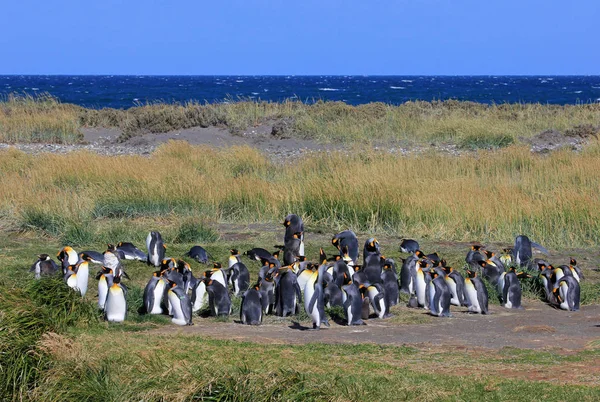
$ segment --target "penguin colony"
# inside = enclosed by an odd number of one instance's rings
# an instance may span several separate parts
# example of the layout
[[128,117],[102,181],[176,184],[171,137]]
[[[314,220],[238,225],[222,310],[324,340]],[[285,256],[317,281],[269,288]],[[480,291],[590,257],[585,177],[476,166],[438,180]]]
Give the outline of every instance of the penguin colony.
[[[318,262],[308,261],[304,255],[304,224],[299,216],[292,214],[285,218],[284,244],[274,254],[262,248],[254,248],[242,254],[248,258],[262,263],[257,280],[253,281],[239,251],[231,248],[226,268],[217,262],[199,276],[195,276],[187,261],[166,257],[166,247],[159,232],[149,232],[146,241],[147,254],[131,243],[109,244],[105,252],[85,251],[78,253],[71,247],[64,247],[57,255],[61,268],[46,254],[41,254],[30,270],[36,278],[61,272],[67,285],[84,296],[87,292],[90,264],[100,264],[101,268],[95,276],[98,282],[98,305],[107,321],[123,322],[127,313],[127,288],[121,281],[129,278],[122,265],[121,260],[138,260],[156,268],[144,289],[143,310],[146,314],[168,314],[176,325],[192,325],[193,316],[206,307],[212,316],[230,316],[232,309],[232,297],[241,297],[240,322],[249,325],[260,325],[266,313],[283,317],[298,314],[302,307],[311,319],[314,329],[329,325],[324,309],[336,306],[343,308],[347,325],[365,325],[365,320],[371,317],[382,319],[390,317],[390,308],[400,302],[400,292],[408,295],[408,307],[426,309],[432,316],[451,317],[451,306],[467,307],[470,313],[488,314],[488,294],[485,281],[497,288],[503,307],[521,310],[521,278],[539,274],[544,287],[547,302],[560,309],[575,311],[579,310],[580,290],[579,283],[584,277],[575,259],[571,259],[568,265],[556,267],[541,259],[532,259],[532,249],[536,248],[548,255],[548,251],[525,236],[517,236],[513,249],[504,249],[500,255],[474,244],[466,257],[466,269],[464,274],[450,266],[436,253],[425,255],[415,240],[403,239],[399,251],[410,254],[402,263],[399,273],[395,261],[382,255],[379,243],[374,237],[364,243],[361,263],[358,237],[349,229],[335,235],[331,241],[340,253],[329,259],[321,248]],[[202,246],[193,246],[186,256],[207,265],[212,257]],[[283,262],[278,258],[283,250]]]

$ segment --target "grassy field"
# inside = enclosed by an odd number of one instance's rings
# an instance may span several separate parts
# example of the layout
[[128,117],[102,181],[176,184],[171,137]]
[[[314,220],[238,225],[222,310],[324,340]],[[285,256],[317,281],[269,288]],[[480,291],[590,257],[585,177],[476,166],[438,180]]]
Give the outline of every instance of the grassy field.
[[0,102],[0,142],[44,142],[73,143],[81,139],[81,127],[116,127],[122,131],[120,141],[145,133],[161,133],[183,128],[216,126],[228,128],[232,133],[239,133],[246,129],[266,122],[281,121],[280,134],[292,137],[312,139],[325,143],[371,143],[400,142],[404,144],[455,144],[462,148],[472,149],[505,147],[546,130],[556,130],[578,136],[582,131],[597,135],[600,118],[600,103],[559,106],[535,104],[512,104],[486,105],[470,102],[449,101],[439,102],[408,102],[398,106],[375,103],[353,106],[340,102],[318,102],[310,105],[295,101],[276,103],[239,100],[216,104],[202,104],[195,102],[183,104],[149,104],[124,110],[107,108],[99,110],[87,109],[75,105],[63,104],[48,94],[35,97],[24,95],[12,95]]
[[[576,351],[505,348],[495,350],[425,345],[395,346],[366,343],[331,345],[318,343],[241,341],[183,334],[164,317],[139,315],[143,289],[151,270],[142,263],[127,262],[129,315],[124,325],[105,324],[95,306],[95,284],[91,278],[89,296],[82,301],[59,280],[33,281],[27,271],[38,253],[54,254],[65,244],[103,251],[107,242],[132,241],[142,247],[147,231],[159,229],[167,242],[169,256],[180,257],[194,244],[204,244],[217,260],[225,262],[229,248],[270,247],[279,242],[282,218],[290,212],[302,214],[311,237],[306,254],[315,259],[320,245],[333,254],[329,239],[339,229],[353,228],[362,238],[376,233],[387,256],[399,260],[399,238],[418,238],[425,252],[439,251],[454,267],[461,268],[469,241],[492,242],[496,251],[522,233],[551,249],[559,265],[572,255],[583,261],[588,278],[582,284],[582,305],[600,304],[600,279],[597,248],[600,244],[600,196],[598,181],[600,146],[596,141],[579,153],[565,150],[536,156],[518,141],[548,128],[567,130],[579,124],[598,124],[599,106],[481,105],[453,102],[433,103],[417,102],[396,107],[377,104],[353,107],[332,102],[308,106],[291,102],[280,104],[242,102],[225,105],[153,105],[127,110],[88,110],[46,99],[20,97],[0,102],[0,133],[3,142],[79,142],[81,126],[120,127],[126,136],[192,126],[221,125],[235,132],[270,119],[291,118],[292,135],[324,141],[367,142],[371,141],[450,142],[471,148],[497,146],[505,149],[453,156],[434,153],[402,157],[354,148],[348,153],[317,153],[283,164],[273,163],[257,150],[247,148],[211,149],[174,141],[161,146],[149,157],[135,156],[110,157],[87,153],[30,155],[11,149],[0,152],[0,400],[172,401],[211,400],[263,401],[278,400],[352,401],[357,400],[493,400],[596,401],[600,392],[600,342],[595,341]],[[389,322],[394,325],[430,325],[437,319],[399,306]],[[524,283],[526,300],[540,299],[539,282],[535,278]],[[217,318],[197,318],[196,325],[219,325]],[[308,324],[306,315],[286,320]],[[259,263],[248,263],[253,279]],[[195,274],[204,268],[192,261]],[[491,303],[499,303],[490,287]]]
[[[166,317],[141,315],[138,310],[142,303],[142,290],[152,269],[140,262],[127,262],[129,316],[124,324],[105,324],[95,306],[95,281],[90,278],[90,291],[84,300],[68,289],[60,278],[33,281],[27,270],[36,253],[54,253],[62,244],[60,239],[30,231],[17,234],[0,234],[2,265],[0,269],[0,308],[2,323],[0,334],[0,399],[57,401],[68,400],[106,401],[151,400],[187,401],[192,400],[327,400],[334,401],[375,400],[569,400],[594,401],[600,391],[599,342],[591,343],[585,350],[575,351],[546,350],[536,351],[508,348],[494,350],[425,345],[417,346],[383,346],[371,343],[333,345],[313,343],[291,345],[285,338],[274,344],[258,340],[242,342],[229,338],[218,339],[182,334]],[[141,246],[144,228],[160,226],[168,246],[168,256],[180,257],[195,243],[202,243],[218,261],[225,262],[230,247],[242,250],[274,243],[273,233],[264,225],[251,226],[251,229],[234,231],[232,225],[206,226],[192,234],[173,222],[155,220],[137,223],[127,231],[114,232],[110,241],[133,240]],[[394,308],[393,325],[432,324],[440,320],[402,307]],[[424,240],[422,249],[439,251],[452,265],[460,267],[466,250],[464,246],[447,245],[441,247]],[[584,304],[600,302],[600,276],[587,265],[583,290],[592,296],[583,299]],[[325,242],[329,234],[319,234],[310,229],[312,239],[307,246],[307,255],[316,256],[320,245],[331,255],[335,250]],[[284,320],[267,317],[265,323],[286,326],[296,321],[309,326],[308,318],[304,314]],[[387,256],[399,260],[400,254],[390,237],[381,240]],[[195,317],[195,326],[218,325],[223,319]],[[97,238],[79,248],[103,250],[103,239]],[[247,262],[252,278],[256,277],[260,263]],[[239,301],[234,302],[234,314],[228,321],[237,320]],[[198,274],[204,267],[191,260],[193,271]],[[527,287],[526,298],[539,298]],[[492,292],[490,301],[497,304]]]
[[191,146],[184,142],[171,142],[162,146],[151,156],[108,157],[84,152],[62,155],[31,156],[12,149],[0,153],[0,218],[3,226],[13,230],[36,230],[47,235],[60,237],[65,244],[88,244],[93,239],[106,239],[121,231],[127,232],[139,222],[158,217],[165,221],[189,222],[194,227],[199,222],[276,222],[292,211],[302,215],[308,224],[333,230],[347,228],[374,233],[391,233],[399,236],[454,241],[511,241],[518,234],[525,233],[538,242],[551,247],[587,247],[600,245],[600,195],[596,178],[600,168],[599,147],[597,143],[578,153],[563,151],[546,156],[533,155],[525,148],[514,146],[504,150],[457,157],[434,154],[399,158],[383,153],[363,151],[350,157],[343,153],[314,154],[284,165],[277,165],[252,148],[231,148],[219,150]]

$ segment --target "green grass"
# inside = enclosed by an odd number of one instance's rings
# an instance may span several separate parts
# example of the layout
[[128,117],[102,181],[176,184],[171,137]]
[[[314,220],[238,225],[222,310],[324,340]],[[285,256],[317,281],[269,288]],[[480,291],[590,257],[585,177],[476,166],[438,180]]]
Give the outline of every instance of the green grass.
[[[0,371],[0,383],[5,384],[0,399],[67,400],[353,400],[543,400],[593,400],[599,391],[597,377],[573,379],[574,383],[564,386],[528,378],[525,374],[533,370],[554,371],[572,364],[583,365],[598,359],[599,348],[564,355],[553,351],[530,351],[506,347],[498,352],[480,352],[440,347],[422,348],[357,344],[329,345],[314,343],[303,345],[274,345],[211,339],[196,335],[179,335],[168,317],[139,314],[144,286],[153,269],[143,263],[127,261],[124,265],[132,280],[128,282],[128,320],[121,324],[100,322],[94,301],[95,290],[92,279],[88,298],[83,300],[64,285],[61,278],[32,282],[22,257],[42,252],[54,253],[60,247],[51,239],[23,233],[21,238],[0,238],[5,247],[0,279],[4,291],[0,293],[0,308],[4,331],[0,331],[0,364],[11,369]],[[206,246],[217,261],[226,262],[229,248],[236,247],[243,251],[258,245],[274,244],[276,233],[263,232],[242,240],[221,240]],[[396,325],[432,324],[440,321],[419,310],[407,310],[401,303],[386,322]],[[179,231],[181,221],[162,222],[170,256],[179,257],[194,243],[171,243]],[[440,245],[424,239],[421,246],[428,251],[437,251],[456,267],[464,257],[464,250],[459,246]],[[598,276],[587,263],[583,263],[588,279],[582,283],[582,301],[598,303]],[[141,232],[140,239],[156,221],[133,221],[132,229],[125,229],[127,222],[123,220],[114,235]],[[305,325],[310,320],[305,314],[280,320],[268,316],[265,325],[289,325],[297,320]],[[392,239],[381,239],[386,255],[398,260],[399,253]],[[329,237],[316,241],[314,233],[307,247],[307,255],[316,256],[319,248]],[[220,325],[218,319],[195,317],[195,325]],[[240,298],[232,298],[234,314],[225,321],[231,322],[238,319]],[[252,277],[256,277],[260,263],[246,261]],[[95,233],[113,226],[114,222],[102,221]],[[86,248],[103,250],[104,243],[88,243]],[[517,375],[507,378],[502,370],[507,366]],[[203,266],[191,261],[194,272],[202,272]],[[327,243],[326,252],[333,255],[334,249]],[[328,311],[339,318],[339,308]],[[25,287],[16,287],[13,283],[25,283]],[[474,366],[480,367],[475,376],[472,370]],[[16,350],[21,353],[4,353]]]
[[15,284],[3,279],[0,283],[3,290],[0,294],[0,315],[2,326],[0,333],[0,400],[18,400],[26,397],[29,390],[37,385],[43,371],[49,367],[50,362],[46,353],[40,349],[38,343],[45,334],[64,331],[71,326],[89,326],[99,323],[99,314],[94,304],[84,300],[64,283],[61,278],[50,278],[41,280]]
[[[532,381],[515,377],[535,365],[551,370],[571,362],[582,363],[593,361],[598,356],[597,352],[582,352],[575,355],[564,356],[546,352],[532,352],[505,348],[497,355],[443,350],[435,351],[405,347],[370,345],[326,345],[315,343],[303,345],[270,345],[182,336],[176,339],[186,347],[165,350],[163,345],[173,343],[173,338],[168,335],[152,336],[122,333],[105,340],[102,334],[82,337],[80,342],[87,351],[78,361],[70,357],[60,358],[37,393],[43,400],[161,400],[234,400],[238,401],[321,400],[376,400],[386,401],[409,400],[570,400],[594,400],[599,391],[597,384],[564,386],[543,381]],[[129,349],[104,349],[105,343],[127,339],[131,342]],[[513,378],[504,378],[497,374],[508,364],[512,365]],[[479,364],[482,371],[470,372],[474,364]]]

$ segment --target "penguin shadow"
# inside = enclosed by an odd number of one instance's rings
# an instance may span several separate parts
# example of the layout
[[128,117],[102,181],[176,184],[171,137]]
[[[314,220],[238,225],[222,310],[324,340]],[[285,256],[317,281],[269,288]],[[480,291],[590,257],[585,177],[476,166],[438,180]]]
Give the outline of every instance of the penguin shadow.
[[297,321],[293,321],[291,325],[289,327],[290,329],[303,331],[312,330],[312,327],[307,327],[302,325],[298,322]]

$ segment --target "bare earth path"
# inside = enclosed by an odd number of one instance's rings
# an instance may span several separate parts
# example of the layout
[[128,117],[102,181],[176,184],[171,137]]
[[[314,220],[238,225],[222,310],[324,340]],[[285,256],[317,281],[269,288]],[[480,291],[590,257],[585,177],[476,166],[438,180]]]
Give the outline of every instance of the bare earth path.
[[[447,319],[428,316],[428,324],[404,324],[394,323],[394,318],[386,320],[368,319],[368,325],[348,327],[331,322],[331,327],[318,331],[307,331],[306,323],[298,324],[286,319],[256,327],[248,326],[233,322],[225,323],[199,319],[194,326],[175,329],[182,334],[197,335],[241,341],[262,342],[272,344],[301,344],[314,342],[329,343],[369,343],[393,345],[441,344],[454,347],[478,347],[498,349],[507,346],[527,349],[558,348],[571,350],[582,349],[595,341],[600,341],[600,305],[585,306],[578,312],[568,312],[554,309],[540,302],[528,302],[525,306],[525,310],[509,310],[499,306],[489,306],[492,314],[488,315],[467,314],[465,308],[453,308],[453,317]],[[397,315],[405,314],[408,309],[402,305],[391,311]],[[173,334],[174,327],[156,329],[152,332]],[[410,310],[411,314],[427,314],[422,310]]]

